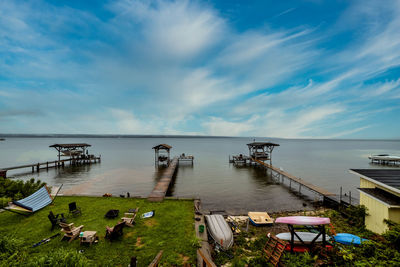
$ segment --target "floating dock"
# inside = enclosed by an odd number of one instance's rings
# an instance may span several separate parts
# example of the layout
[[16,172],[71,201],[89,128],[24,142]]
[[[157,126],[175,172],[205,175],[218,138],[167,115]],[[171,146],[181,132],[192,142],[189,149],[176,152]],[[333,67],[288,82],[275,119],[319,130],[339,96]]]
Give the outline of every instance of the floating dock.
[[157,202],[162,202],[165,197],[174,175],[176,171],[177,167],[179,163],[178,157],[174,157],[167,168],[162,175],[161,178],[156,185],[153,190],[150,194],[147,199],[150,201]]

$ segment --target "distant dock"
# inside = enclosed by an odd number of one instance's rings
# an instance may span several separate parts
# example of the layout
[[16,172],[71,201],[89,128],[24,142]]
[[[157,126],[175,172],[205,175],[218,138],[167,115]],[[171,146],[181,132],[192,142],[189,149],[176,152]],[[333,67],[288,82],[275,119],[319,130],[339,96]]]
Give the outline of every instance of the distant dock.
[[[38,163],[28,164],[16,166],[0,168],[0,176],[7,178],[7,171],[21,169],[31,168],[32,173],[38,172],[42,169],[48,170],[49,168],[53,168],[64,167],[66,162],[72,166],[79,165],[83,165],[101,162],[101,157],[99,156],[97,157],[93,155],[85,154],[85,150],[87,153],[87,147],[92,146],[88,144],[56,144],[49,147],[55,148],[58,152],[58,160],[53,161],[49,161]],[[71,158],[65,159],[61,159],[61,156],[67,156]]]
[[368,157],[371,161],[371,163],[376,164],[385,165],[389,165],[400,166],[400,156],[393,156],[386,154],[383,154],[379,155],[372,155]]

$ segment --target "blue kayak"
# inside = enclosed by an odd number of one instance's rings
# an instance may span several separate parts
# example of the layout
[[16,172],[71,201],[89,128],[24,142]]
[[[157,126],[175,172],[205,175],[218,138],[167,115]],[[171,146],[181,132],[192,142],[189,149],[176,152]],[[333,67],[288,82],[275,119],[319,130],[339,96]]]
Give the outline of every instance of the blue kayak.
[[336,242],[347,245],[360,245],[363,243],[361,242],[367,241],[367,239],[361,238],[355,235],[347,233],[339,233],[334,236],[333,237]]

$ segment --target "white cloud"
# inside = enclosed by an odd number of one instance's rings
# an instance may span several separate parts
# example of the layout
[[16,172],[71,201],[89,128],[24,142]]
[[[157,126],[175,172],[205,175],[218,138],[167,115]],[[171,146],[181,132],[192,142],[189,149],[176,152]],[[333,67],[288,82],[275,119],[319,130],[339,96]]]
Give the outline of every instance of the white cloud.
[[[289,137],[320,136],[344,136],[363,131],[368,123],[368,116],[362,115],[363,110],[381,101],[398,99],[400,79],[396,77],[385,82],[364,82],[400,64],[400,3],[390,1],[392,10],[374,2],[357,2],[339,19],[355,28],[361,21],[373,21],[361,27],[364,31],[339,52],[332,51],[324,47],[325,41],[335,37],[321,34],[320,29],[301,25],[295,29],[264,27],[239,31],[214,8],[203,3],[187,1],[140,1],[120,0],[108,4],[109,18],[99,18],[94,14],[64,6],[55,6],[40,1],[18,5],[8,1],[0,2],[0,53],[7,55],[0,63],[0,72],[12,82],[0,82],[0,109],[15,111],[14,122],[2,127],[0,131],[56,131],[103,133],[203,133],[219,135],[251,135]],[[30,105],[42,118],[27,119],[18,110]],[[356,117],[358,130],[342,130],[349,127]],[[287,9],[282,15],[294,9]],[[54,122],[50,128],[48,121]]]

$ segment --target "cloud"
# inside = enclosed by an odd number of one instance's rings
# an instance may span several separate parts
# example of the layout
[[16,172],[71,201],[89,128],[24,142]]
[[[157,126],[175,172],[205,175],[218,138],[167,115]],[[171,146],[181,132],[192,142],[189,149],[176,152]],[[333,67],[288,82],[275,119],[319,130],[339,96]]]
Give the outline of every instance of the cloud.
[[[87,9],[38,1],[32,2],[0,1],[0,70],[2,77],[0,84],[0,114],[13,114],[13,121],[1,126],[0,132],[53,132],[94,133],[181,134],[188,133],[222,135],[250,135],[288,137],[337,136],[350,136],[361,133],[372,124],[364,110],[383,110],[382,106],[394,106],[400,94],[398,72],[388,78],[384,75],[400,65],[400,34],[400,4],[394,0],[383,6],[377,1],[360,1],[352,3],[340,16],[334,30],[325,32],[323,27],[306,24],[293,28],[267,21],[257,26],[237,27],[233,18],[209,3],[186,1],[139,1],[121,0]],[[350,31],[352,38],[342,44],[340,36]],[[36,111],[42,116],[23,116],[28,110]],[[276,16],[282,16],[295,9],[289,8]],[[301,8],[295,11],[301,15]]]

